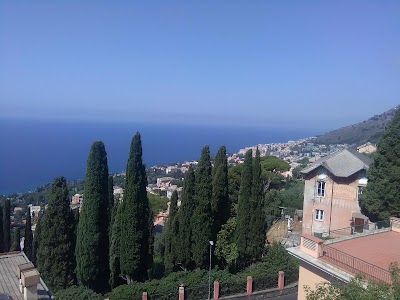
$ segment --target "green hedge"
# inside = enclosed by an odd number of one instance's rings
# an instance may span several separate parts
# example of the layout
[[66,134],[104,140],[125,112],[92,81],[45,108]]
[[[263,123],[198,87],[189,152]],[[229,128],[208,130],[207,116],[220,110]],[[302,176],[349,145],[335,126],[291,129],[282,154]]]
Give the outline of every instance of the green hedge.
[[98,294],[91,290],[83,288],[83,287],[72,286],[68,288],[60,291],[56,293],[55,298],[57,300],[103,300],[104,298],[102,295]]
[[[261,262],[255,263],[241,272],[236,274],[232,274],[225,270],[212,270],[211,277],[212,282],[217,279],[220,283],[220,295],[225,296],[246,292],[246,280],[247,276],[253,276],[253,291],[261,290],[276,287],[277,285],[278,271],[284,271],[291,282],[287,282],[287,284],[297,280],[298,270],[298,262],[291,256],[287,252],[282,246],[277,244],[270,247],[266,255]],[[142,283],[133,283],[129,285],[123,285],[116,288],[108,295],[110,300],[122,300],[141,299],[142,292],[147,291],[151,300],[158,300],[177,299],[179,284],[185,285],[185,293],[188,299],[194,300],[199,299],[207,299],[208,295],[208,270],[196,270],[191,272],[175,272],[161,279],[153,280]]]

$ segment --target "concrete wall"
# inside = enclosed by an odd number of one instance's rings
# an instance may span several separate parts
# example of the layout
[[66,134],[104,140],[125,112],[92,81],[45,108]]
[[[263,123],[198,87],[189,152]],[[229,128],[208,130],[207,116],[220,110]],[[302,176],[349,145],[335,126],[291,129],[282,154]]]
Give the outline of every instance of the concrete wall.
[[[358,185],[358,180],[366,175],[362,171],[348,178],[336,178],[321,166],[320,168],[308,174],[305,178],[304,203],[303,208],[303,233],[312,235],[314,233],[323,233],[352,226],[351,225],[353,213],[360,213],[357,197]],[[325,197],[317,197],[316,189],[319,173],[327,174],[325,189]],[[324,217],[322,221],[316,220],[315,217],[316,209],[320,209],[324,211]]]
[[315,290],[317,284],[330,281],[332,277],[326,273],[302,261],[301,260],[299,270],[298,293],[298,300],[306,300],[306,293],[304,287],[306,286],[310,287],[311,290]]

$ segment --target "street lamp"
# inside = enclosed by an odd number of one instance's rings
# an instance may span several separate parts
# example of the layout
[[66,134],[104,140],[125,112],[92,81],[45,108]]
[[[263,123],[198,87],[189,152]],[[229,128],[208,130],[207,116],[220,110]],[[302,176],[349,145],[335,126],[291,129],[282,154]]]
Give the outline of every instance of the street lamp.
[[209,289],[208,300],[212,299],[211,298],[211,274],[212,258],[212,247],[214,244],[214,242],[213,241],[209,241],[210,246],[210,250],[209,253],[210,251],[209,262]]

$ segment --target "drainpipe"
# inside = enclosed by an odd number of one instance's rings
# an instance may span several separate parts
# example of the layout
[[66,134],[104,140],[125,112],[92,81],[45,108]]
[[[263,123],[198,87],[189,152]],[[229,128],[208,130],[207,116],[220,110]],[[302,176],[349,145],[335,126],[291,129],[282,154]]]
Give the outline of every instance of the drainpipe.
[[331,227],[332,211],[333,205],[333,201],[334,185],[334,181],[331,177],[332,183],[332,187],[331,200],[330,215],[329,226],[328,235],[330,236]]

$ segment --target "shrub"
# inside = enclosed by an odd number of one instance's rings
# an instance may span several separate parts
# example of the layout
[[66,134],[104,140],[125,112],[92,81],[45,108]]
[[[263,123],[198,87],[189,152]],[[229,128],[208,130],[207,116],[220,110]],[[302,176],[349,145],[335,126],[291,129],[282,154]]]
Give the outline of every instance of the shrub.
[[[261,261],[250,266],[241,272],[234,274],[230,273],[226,270],[221,270],[213,269],[211,275],[211,282],[217,279],[220,283],[220,295],[224,296],[246,292],[246,279],[249,275],[253,277],[253,290],[261,290],[277,286],[278,271],[284,271],[288,280],[287,284],[297,280],[298,272],[298,265],[297,260],[290,256],[284,248],[279,244],[273,244],[268,249],[266,254]],[[198,269],[191,272],[180,271],[172,273],[161,279],[157,279],[140,283],[136,282],[128,285],[123,285],[116,288],[108,295],[110,300],[118,300],[139,299],[144,291],[148,292],[150,299],[165,300],[178,298],[178,289],[180,284],[185,285],[185,293],[187,298],[192,300],[201,299],[206,299],[208,295],[208,271]]]
[[103,300],[104,298],[102,295],[98,294],[91,290],[83,288],[84,287],[71,286],[71,287],[61,290],[56,293],[55,298],[57,300]]

